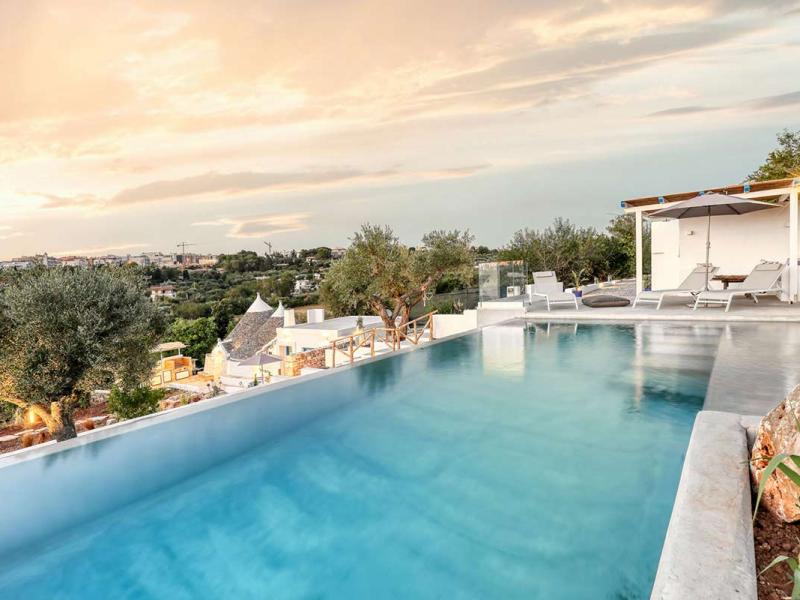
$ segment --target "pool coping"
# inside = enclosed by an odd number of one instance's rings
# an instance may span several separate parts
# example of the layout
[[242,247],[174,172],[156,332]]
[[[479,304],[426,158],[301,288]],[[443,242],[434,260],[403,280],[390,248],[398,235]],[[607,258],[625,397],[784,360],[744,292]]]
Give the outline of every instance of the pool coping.
[[748,432],[752,433],[760,418],[716,411],[700,411],[695,420],[650,600],[683,600],[689,598],[737,598],[757,600],[757,586],[752,519]]
[[690,309],[688,314],[665,313],[651,309],[654,313],[641,312],[637,309],[628,308],[628,312],[613,312],[603,313],[603,308],[597,309],[588,308],[580,310],[569,309],[548,311],[532,311],[519,314],[519,318],[536,321],[570,321],[621,322],[651,322],[655,321],[672,322],[683,322],[687,324],[700,323],[796,323],[800,322],[800,315],[786,315],[764,314],[760,315],[753,313],[742,314],[728,313],[696,313]]
[[276,392],[291,387],[347,371],[365,365],[414,352],[455,339],[480,332],[482,328],[476,328],[433,340],[422,345],[404,348],[373,357],[361,359],[354,363],[305,375],[274,383],[264,387],[250,388],[194,403],[123,421],[97,429],[79,433],[77,437],[61,442],[51,441],[0,455],[0,476],[4,468],[49,456],[75,448],[91,444],[141,429],[221,407],[225,405]]

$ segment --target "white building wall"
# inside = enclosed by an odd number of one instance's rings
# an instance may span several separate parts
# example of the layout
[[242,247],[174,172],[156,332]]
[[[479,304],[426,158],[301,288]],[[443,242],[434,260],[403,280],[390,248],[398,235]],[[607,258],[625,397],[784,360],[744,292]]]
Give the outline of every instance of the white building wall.
[[[747,275],[760,260],[788,261],[789,251],[789,210],[787,205],[745,215],[711,217],[711,239],[710,262],[718,268],[718,273]],[[652,222],[652,289],[665,289],[677,286],[697,264],[705,262],[707,217],[666,221]],[[718,282],[714,282],[714,287],[722,287]]]
[[669,289],[677,287],[682,280],[680,260],[680,229],[678,220],[671,220],[667,221],[652,221],[651,226],[651,289]]
[[461,314],[436,314],[433,316],[434,328],[434,334],[436,338],[442,338],[472,330],[477,328],[478,323],[477,314],[477,310],[466,310]]

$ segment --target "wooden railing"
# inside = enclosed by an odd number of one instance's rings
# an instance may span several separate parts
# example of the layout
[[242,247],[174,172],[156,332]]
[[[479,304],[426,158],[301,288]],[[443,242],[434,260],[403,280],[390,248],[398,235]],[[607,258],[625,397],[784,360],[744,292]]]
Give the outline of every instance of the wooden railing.
[[374,357],[376,352],[376,346],[382,344],[389,351],[395,351],[400,349],[402,341],[406,341],[414,345],[419,345],[427,330],[429,340],[435,339],[433,317],[436,311],[432,311],[399,327],[394,328],[376,327],[336,339],[331,342],[332,360],[332,367],[336,366],[337,355],[341,355],[348,363],[353,363],[358,350],[362,348],[369,348],[370,357]]

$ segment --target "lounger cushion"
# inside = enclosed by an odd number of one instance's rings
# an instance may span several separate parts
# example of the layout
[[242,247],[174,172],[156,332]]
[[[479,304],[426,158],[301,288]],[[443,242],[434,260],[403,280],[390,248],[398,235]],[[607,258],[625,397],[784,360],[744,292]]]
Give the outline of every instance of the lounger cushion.
[[699,294],[698,298],[705,300],[727,300],[732,296],[736,297],[748,294],[777,294],[781,292],[781,290],[776,288],[766,290],[760,289],[734,288],[730,288],[726,290],[710,290]]
[[583,297],[582,302],[585,305],[592,308],[619,307],[629,306],[630,300],[624,297],[609,295],[592,295],[590,296]]

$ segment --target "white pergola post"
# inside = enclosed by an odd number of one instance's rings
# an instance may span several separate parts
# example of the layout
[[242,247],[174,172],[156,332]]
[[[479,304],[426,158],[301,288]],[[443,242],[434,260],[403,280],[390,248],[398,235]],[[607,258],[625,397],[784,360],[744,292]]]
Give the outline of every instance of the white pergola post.
[[789,206],[789,292],[790,302],[796,302],[798,298],[798,185],[800,182],[796,181],[794,187],[790,193]]
[[[643,214],[641,210],[637,210],[635,213],[635,251],[636,273],[636,292],[638,296],[643,290],[643,243],[642,239],[643,235]],[[797,199],[795,195],[795,204]]]

